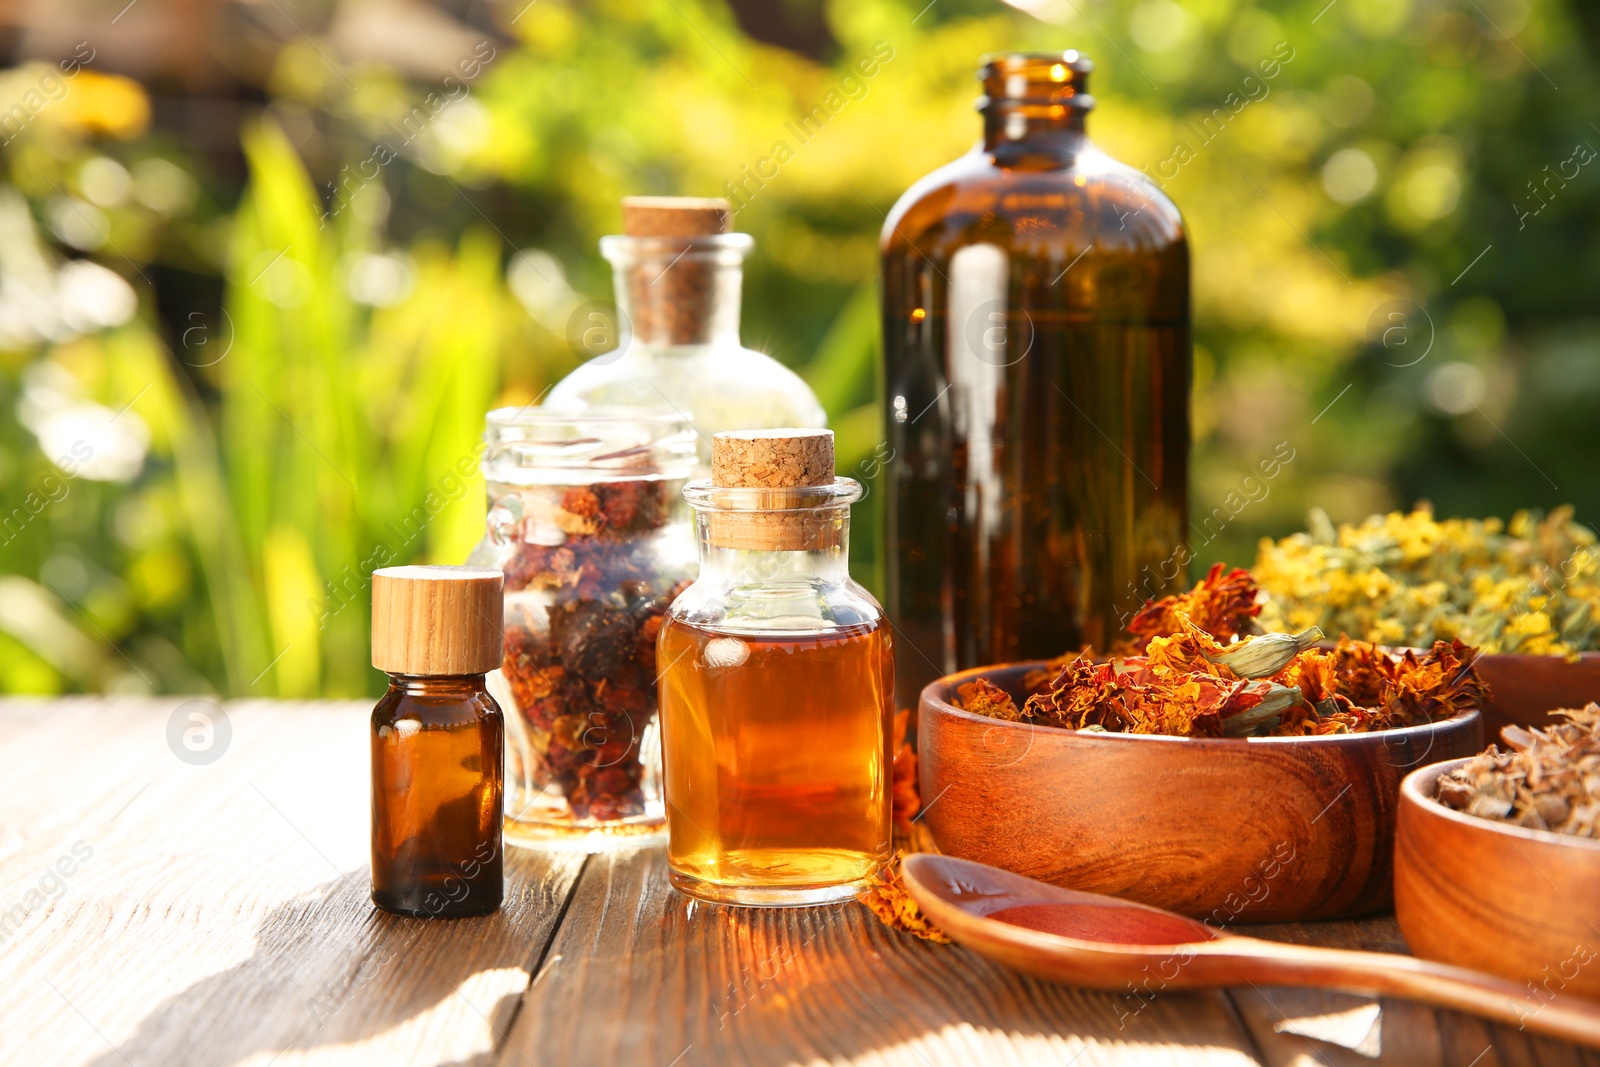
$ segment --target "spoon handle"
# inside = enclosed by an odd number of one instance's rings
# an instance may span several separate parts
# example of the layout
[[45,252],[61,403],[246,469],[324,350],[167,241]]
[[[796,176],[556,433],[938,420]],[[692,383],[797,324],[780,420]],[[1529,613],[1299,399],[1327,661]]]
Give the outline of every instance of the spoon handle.
[[1487,1018],[1496,1022],[1600,1048],[1600,1005],[1577,997],[1537,996],[1531,984],[1524,989],[1513,982],[1470,970],[1401,955],[1285,944],[1238,937],[1210,943],[1215,955],[1235,958],[1244,970],[1254,971],[1250,980],[1283,985],[1325,987],[1396,995]]

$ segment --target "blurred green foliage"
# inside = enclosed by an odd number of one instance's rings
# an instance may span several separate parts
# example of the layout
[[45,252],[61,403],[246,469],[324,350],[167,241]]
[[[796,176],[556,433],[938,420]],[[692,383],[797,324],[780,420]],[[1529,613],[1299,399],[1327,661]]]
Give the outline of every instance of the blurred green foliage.
[[[366,660],[366,573],[385,562],[460,562],[478,537],[484,511],[474,449],[488,407],[529,401],[576,364],[566,327],[574,307],[611,289],[595,240],[616,230],[625,193],[741,194],[737,226],[758,239],[746,278],[744,338],[806,373],[839,431],[840,468],[873,483],[882,459],[877,402],[876,237],[886,211],[911,181],[969,148],[977,134],[972,73],[986,51],[1079,48],[1097,60],[1090,132],[1111,154],[1152,174],[1185,212],[1194,245],[1196,342],[1192,500],[1196,560],[1250,561],[1256,538],[1296,530],[1311,503],[1342,521],[1430,497],[1441,515],[1487,515],[1571,501],[1591,524],[1600,514],[1586,433],[1600,397],[1599,109],[1596,88],[1600,17],[1572,0],[1136,0],[1030,0],[1025,11],[987,0],[838,0],[787,5],[821,27],[799,51],[754,39],[720,0],[541,0],[492,6],[431,81],[342,54],[314,10],[273,59],[262,106],[240,128],[242,183],[152,121],[146,89],[85,62],[31,63],[0,73],[5,168],[0,224],[0,691],[214,691],[243,696],[360,695],[376,684]],[[879,500],[871,494],[856,517],[858,573],[877,575]],[[1243,480],[1284,441],[1294,457],[1263,490]],[[771,178],[746,179],[780,139],[795,150]],[[821,106],[828,121],[802,144],[788,125]],[[854,64],[885,45],[892,55],[868,78]]]

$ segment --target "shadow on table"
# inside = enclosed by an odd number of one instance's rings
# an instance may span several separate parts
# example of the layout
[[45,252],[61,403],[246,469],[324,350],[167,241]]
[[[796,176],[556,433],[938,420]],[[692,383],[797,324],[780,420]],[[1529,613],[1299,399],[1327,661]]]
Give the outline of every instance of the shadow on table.
[[[522,853],[508,851],[508,906],[492,916],[444,920],[408,919],[379,911],[370,905],[368,872],[365,866],[322,884],[301,898],[274,908],[257,929],[254,951],[248,959],[197,982],[165,1000],[143,1019],[134,1035],[93,1062],[93,1067],[193,1064],[228,1065],[265,1051],[268,1059],[288,1050],[361,1042],[396,1027],[455,996],[464,1002],[458,1012],[475,1023],[480,1015],[495,1033],[497,1048],[523,984],[489,1002],[474,1002],[459,987],[474,975],[499,969],[533,967],[547,935],[534,912],[543,906],[534,895],[509,893],[519,882],[539,879]],[[486,1064],[494,1058],[488,1049],[445,1067]]]

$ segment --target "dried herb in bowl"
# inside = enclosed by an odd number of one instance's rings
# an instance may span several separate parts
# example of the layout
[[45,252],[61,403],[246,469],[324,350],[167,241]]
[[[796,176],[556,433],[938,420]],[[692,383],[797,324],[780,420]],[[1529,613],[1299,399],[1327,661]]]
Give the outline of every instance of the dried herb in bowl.
[[1247,736],[1304,736],[1373,731],[1441,721],[1480,704],[1485,690],[1470,664],[1475,652],[1459,643],[1439,642],[1421,657],[1411,650],[1395,656],[1371,644],[1344,639],[1332,650],[1308,649],[1296,654],[1287,667],[1269,679],[1251,679],[1217,666],[1156,666],[1150,657],[1127,657],[1098,663],[1086,654],[1064,665],[1043,688],[1031,693],[1020,708],[1010,695],[983,677],[958,687],[961,708],[998,719],[1078,730],[1202,737]]
[[1472,665],[1477,651],[1457,641],[1438,641],[1421,656],[1410,649],[1396,656],[1369,642],[1342,640],[1333,650],[1314,647],[1323,634],[1315,626],[1297,634],[1268,633],[1239,637],[1253,619],[1257,591],[1247,571],[1224,572],[1219,564],[1192,591],[1150,603],[1129,624],[1134,636],[1117,656],[1098,662],[1088,649],[1026,676],[1027,695],[1020,708],[1010,694],[982,676],[957,688],[962,710],[1005,720],[1077,730],[1198,737],[1301,736],[1373,731],[1440,721],[1479,705],[1486,692]]
[[1504,728],[1502,738],[1510,750],[1503,752],[1493,745],[1454,772],[1438,777],[1436,798],[1442,805],[1482,818],[1506,822],[1525,827],[1590,838],[1600,838],[1600,704],[1590,702],[1584,709],[1560,709],[1549,713],[1565,720],[1544,729]]

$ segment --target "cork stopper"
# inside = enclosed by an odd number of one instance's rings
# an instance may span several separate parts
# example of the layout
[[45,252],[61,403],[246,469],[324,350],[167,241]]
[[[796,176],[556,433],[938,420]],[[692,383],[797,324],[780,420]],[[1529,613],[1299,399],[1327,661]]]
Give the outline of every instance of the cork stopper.
[[731,209],[728,200],[716,198],[632,196],[623,198],[622,205],[625,234],[635,237],[691,237],[712,235],[729,232],[731,221]]
[[625,234],[643,242],[637,261],[627,270],[625,281],[634,335],[644,342],[666,345],[703,343],[710,340],[716,299],[716,267],[708,255],[696,253],[696,242],[729,232],[732,211],[727,200],[680,197],[625,197],[622,203]]
[[498,569],[447,566],[399,566],[372,572],[371,660],[374,667],[387,673],[415,675],[461,675],[485,673],[499,667],[502,659],[503,575]]
[[718,487],[779,489],[826,485],[835,480],[833,431],[822,429],[769,429],[720,432],[713,437],[712,481]]
[[835,482],[834,432],[824,429],[772,429],[722,432],[714,435],[712,453],[712,485],[719,488],[768,490],[761,500],[762,510],[716,512],[710,515],[709,539],[718,547],[763,550],[812,550],[838,547],[842,528],[837,514],[809,507],[816,497],[802,490],[831,485]]

